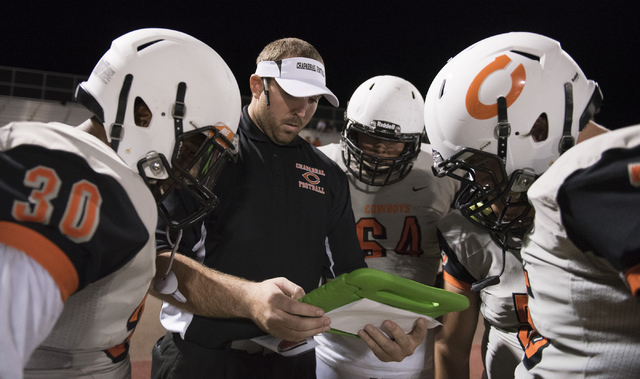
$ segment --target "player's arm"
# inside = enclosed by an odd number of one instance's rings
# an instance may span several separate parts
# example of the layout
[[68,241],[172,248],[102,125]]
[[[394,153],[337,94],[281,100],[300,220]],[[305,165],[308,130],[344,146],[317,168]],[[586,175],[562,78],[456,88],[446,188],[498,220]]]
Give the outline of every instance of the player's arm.
[[[303,289],[284,278],[276,278],[260,282],[249,281],[211,269],[182,254],[176,254],[171,268],[178,280],[178,288],[187,300],[186,303],[180,303],[170,295],[164,295],[152,290],[152,295],[175,306],[195,314],[207,317],[224,318],[242,317],[251,319],[264,331],[278,338],[295,341],[303,339],[329,330],[330,319],[325,317],[323,309],[296,301],[305,295]],[[160,253],[156,261],[157,273],[153,281],[159,280],[166,271],[170,260],[170,251]]]
[[[575,171],[564,180],[557,193],[557,202],[559,206],[563,225],[570,240],[583,252],[591,251],[596,255],[609,261],[616,270],[623,274],[631,292],[635,297],[640,297],[640,235],[637,231],[638,227],[637,211],[640,207],[640,145],[628,147],[624,146],[605,150],[597,161],[587,167]],[[580,157],[573,150],[570,156],[576,162]],[[593,144],[598,141],[586,141],[584,147],[587,142]]]
[[443,315],[442,321],[443,325],[439,328],[436,334],[435,347],[435,371],[437,379],[469,378],[469,359],[478,319],[480,302],[478,293],[465,289],[458,288],[445,280],[444,289],[456,293],[464,295],[469,299],[470,305],[466,310],[459,312],[453,312]]
[[0,266],[2,270],[2,286],[0,286],[0,329],[3,333],[4,337],[2,352],[0,356],[0,378],[21,378],[23,369],[32,353],[45,339],[53,328],[63,309],[63,299],[58,285],[46,269],[22,251],[10,246],[0,243]]

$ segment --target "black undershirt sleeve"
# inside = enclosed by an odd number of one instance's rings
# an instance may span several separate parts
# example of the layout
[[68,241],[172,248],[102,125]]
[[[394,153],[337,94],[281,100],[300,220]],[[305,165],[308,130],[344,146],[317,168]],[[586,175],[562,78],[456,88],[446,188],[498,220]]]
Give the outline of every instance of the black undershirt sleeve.
[[618,270],[624,272],[640,263],[640,188],[637,176],[640,169],[640,145],[630,149],[613,149],[605,151],[597,163],[589,167],[576,171],[568,177],[558,191],[557,200],[560,207],[561,217],[569,238],[582,252],[591,251],[598,256],[605,258]]

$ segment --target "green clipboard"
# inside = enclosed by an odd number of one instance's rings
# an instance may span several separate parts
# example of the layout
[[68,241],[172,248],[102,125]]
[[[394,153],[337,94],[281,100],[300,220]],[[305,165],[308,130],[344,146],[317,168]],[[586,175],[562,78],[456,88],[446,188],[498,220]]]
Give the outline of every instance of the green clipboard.
[[[322,308],[325,313],[355,301],[365,298],[390,306],[435,318],[447,313],[465,310],[469,307],[468,298],[462,295],[426,285],[395,275],[371,268],[362,268],[340,276],[305,295],[300,301]],[[353,336],[352,334],[331,329],[329,333]]]

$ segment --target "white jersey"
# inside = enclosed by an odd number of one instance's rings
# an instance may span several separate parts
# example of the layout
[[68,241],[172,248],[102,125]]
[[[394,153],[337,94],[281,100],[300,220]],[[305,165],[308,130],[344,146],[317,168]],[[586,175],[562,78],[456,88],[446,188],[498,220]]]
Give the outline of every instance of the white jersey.
[[[24,376],[31,378],[68,378],[90,375],[94,378],[115,378],[129,376],[128,341],[141,314],[148,289],[155,270],[155,241],[153,237],[157,220],[157,209],[153,197],[139,175],[126,166],[113,150],[93,136],[66,124],[10,123],[0,129],[0,250],[8,253],[3,259],[11,256],[15,272],[2,271],[1,305],[10,303],[16,312],[0,312],[0,325],[12,324],[16,329],[2,332],[26,340],[15,345],[39,347],[34,351],[25,367]],[[40,322],[56,324],[50,332],[43,330],[31,333],[35,328],[31,319],[19,319],[15,315],[39,312]],[[5,291],[5,281],[13,286],[26,285],[30,302]],[[50,296],[57,296],[61,307],[42,305],[52,301]],[[23,360],[29,358],[30,349],[22,349]],[[26,281],[20,272],[26,272],[33,280]],[[0,370],[8,363],[0,359]],[[50,283],[53,289],[43,287],[42,283]],[[43,307],[50,312],[41,314]],[[21,255],[21,262],[13,259]],[[49,278],[37,278],[48,274]]]
[[[527,298],[526,285],[519,250],[508,250],[505,255],[505,268],[498,284],[488,286],[478,292],[481,301],[480,311],[485,321],[485,333],[482,346],[483,360],[488,378],[497,378],[513,376],[514,371],[524,354],[523,348],[518,338],[520,332],[528,333],[529,327],[526,315],[523,311]],[[503,250],[493,240],[490,233],[469,221],[458,210],[450,213],[437,224],[441,235],[441,246],[443,257],[444,279],[453,286],[470,292],[472,283],[500,273],[503,263]]]
[[[430,146],[423,144],[419,155],[409,175],[400,182],[385,186],[369,186],[354,178],[344,165],[340,144],[331,144],[319,148],[322,152],[339,164],[347,174],[349,180],[352,204],[361,246],[366,255],[368,266],[429,285],[434,285],[441,264],[436,231],[436,224],[449,210],[458,186],[457,181],[447,178],[436,178],[431,171],[432,162]],[[428,332],[427,343],[421,344],[412,355],[399,362],[384,363],[377,358],[363,341],[357,338],[344,337],[325,333],[315,338],[321,344],[316,349],[316,357],[327,365],[359,375],[381,378],[420,376],[431,377],[433,364],[433,346],[432,333]]]
[[640,125],[621,129],[592,138],[572,148],[558,159],[534,184],[527,193],[536,211],[533,231],[525,240],[522,253],[525,270],[528,276],[530,318],[539,335],[533,335],[525,358],[516,373],[518,378],[635,378],[640,377],[640,303],[637,297],[640,292],[640,240],[638,211],[640,207]]
[[38,263],[23,252],[11,246],[0,243],[0,277],[2,281],[0,288],[0,329],[5,335],[0,356],[0,378],[22,378],[23,370],[31,354],[50,332],[63,309],[63,303],[56,283],[48,272]]

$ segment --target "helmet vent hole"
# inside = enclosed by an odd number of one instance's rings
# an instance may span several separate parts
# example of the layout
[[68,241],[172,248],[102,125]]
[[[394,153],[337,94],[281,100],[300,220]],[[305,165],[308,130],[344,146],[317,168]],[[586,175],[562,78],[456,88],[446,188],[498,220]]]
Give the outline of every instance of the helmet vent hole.
[[532,54],[520,51],[515,50],[511,50],[511,52],[521,55],[532,60],[534,60],[540,62],[540,57]]
[[144,101],[140,97],[136,97],[134,104],[134,121],[137,126],[142,127],[149,127],[152,118],[152,114],[150,110]]
[[548,138],[549,130],[548,123],[548,119],[546,113],[542,113],[537,119],[531,129],[529,133],[524,136],[526,137],[531,136],[535,142],[540,142],[544,141]]
[[374,83],[370,86],[369,90],[372,90],[376,83]]
[[439,98],[438,96],[439,100],[444,95],[446,83],[446,80],[443,80],[439,93]]
[[137,47],[137,50],[138,52],[158,42],[163,41],[163,39],[157,39],[159,40],[152,41],[141,45]]
[[412,96],[412,99],[416,99],[415,94],[412,90],[411,92]]

